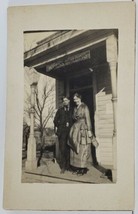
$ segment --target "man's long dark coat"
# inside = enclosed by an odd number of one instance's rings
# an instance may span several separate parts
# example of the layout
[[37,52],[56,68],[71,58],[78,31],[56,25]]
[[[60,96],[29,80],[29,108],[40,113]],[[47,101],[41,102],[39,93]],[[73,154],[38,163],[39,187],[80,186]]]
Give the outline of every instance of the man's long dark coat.
[[59,144],[60,160],[59,164],[60,164],[61,169],[67,169],[69,166],[69,155],[70,151],[69,150],[69,146],[67,144],[70,128],[72,125],[72,110],[64,107],[62,107],[57,110],[54,120],[54,124],[56,128],[57,126],[57,133],[56,133],[58,136]]

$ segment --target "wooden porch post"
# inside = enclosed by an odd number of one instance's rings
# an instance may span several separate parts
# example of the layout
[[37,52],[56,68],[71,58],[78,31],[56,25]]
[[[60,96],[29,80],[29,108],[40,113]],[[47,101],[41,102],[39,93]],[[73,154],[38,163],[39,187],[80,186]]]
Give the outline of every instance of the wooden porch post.
[[35,92],[37,84],[38,83],[34,83],[32,84],[31,85],[31,102],[30,119],[30,135],[28,140],[27,157],[26,164],[25,162],[25,167],[26,171],[30,171],[37,168],[36,150],[36,140],[34,136],[34,118],[35,110],[34,112],[35,100]]
[[117,114],[117,38],[113,35],[112,35],[108,37],[106,41],[107,60],[107,61],[109,64],[111,76],[111,80],[112,94],[113,114],[114,123],[113,136],[112,140],[113,156],[113,165],[112,174],[113,182],[116,182],[117,180],[117,126],[116,122]]
[[31,102],[30,119],[30,133],[28,141],[27,154],[27,159],[25,165],[25,170],[27,171],[31,171],[37,168],[36,149],[36,140],[34,136],[34,126],[35,118],[34,120],[35,114],[35,109],[34,111],[35,103],[35,92],[37,87],[38,79],[39,81],[39,76],[37,72],[34,68],[30,67],[31,68],[28,68],[29,79],[31,90]]

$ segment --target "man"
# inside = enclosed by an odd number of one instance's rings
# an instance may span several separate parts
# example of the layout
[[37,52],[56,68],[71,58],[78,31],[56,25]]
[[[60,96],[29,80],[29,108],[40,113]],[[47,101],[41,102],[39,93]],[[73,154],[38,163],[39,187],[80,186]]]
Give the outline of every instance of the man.
[[57,110],[56,114],[54,119],[55,131],[58,137],[59,143],[59,152],[60,154],[59,159],[59,164],[61,169],[61,173],[63,173],[66,171],[64,170],[69,170],[70,154],[70,150],[68,145],[67,144],[70,128],[72,124],[72,112],[70,108],[70,102],[69,98],[64,96],[62,99],[63,105],[62,107]]

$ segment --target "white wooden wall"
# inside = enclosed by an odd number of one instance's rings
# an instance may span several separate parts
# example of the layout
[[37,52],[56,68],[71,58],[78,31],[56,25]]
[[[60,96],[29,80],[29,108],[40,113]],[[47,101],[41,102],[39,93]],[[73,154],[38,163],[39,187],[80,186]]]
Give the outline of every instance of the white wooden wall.
[[96,136],[100,144],[97,152],[98,158],[97,156],[98,162],[102,165],[110,165],[110,167],[113,163],[112,141],[113,131],[113,110],[112,103],[111,98],[112,100],[111,87],[110,72],[107,66],[103,66],[98,69],[95,76],[96,78],[97,87],[95,96],[96,100],[95,123],[95,130]]

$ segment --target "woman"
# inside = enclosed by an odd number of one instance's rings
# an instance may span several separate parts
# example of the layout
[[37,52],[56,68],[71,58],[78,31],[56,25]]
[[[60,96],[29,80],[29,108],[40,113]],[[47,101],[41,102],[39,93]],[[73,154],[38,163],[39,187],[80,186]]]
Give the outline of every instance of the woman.
[[92,162],[91,149],[91,143],[94,142],[93,145],[94,143],[97,148],[98,144],[94,136],[93,135],[91,129],[92,131],[90,116],[89,110],[86,104],[84,104],[81,100],[81,95],[77,93],[75,93],[73,97],[76,106],[74,109],[73,118],[75,122],[71,128],[69,136],[69,144],[71,148],[70,155],[70,164],[74,170],[74,172],[80,175],[86,174],[88,170],[87,167],[88,163]]

